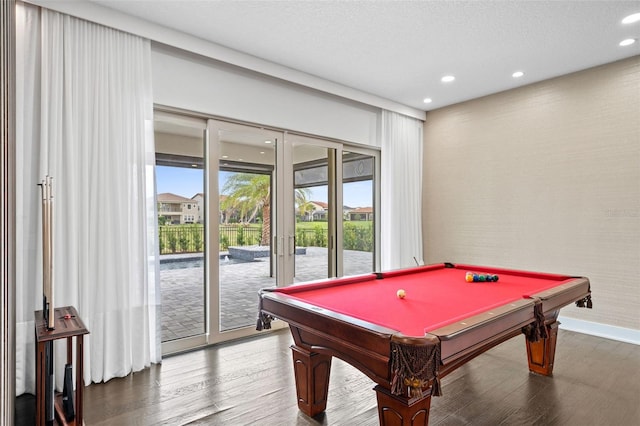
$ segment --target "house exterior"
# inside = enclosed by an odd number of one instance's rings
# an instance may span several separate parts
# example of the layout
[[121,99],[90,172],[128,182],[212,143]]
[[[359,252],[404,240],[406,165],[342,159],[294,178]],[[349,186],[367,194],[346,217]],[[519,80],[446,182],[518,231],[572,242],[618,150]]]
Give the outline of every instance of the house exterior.
[[[310,222],[315,221],[323,221],[327,220],[328,210],[328,205],[326,202],[316,201],[309,201],[304,207],[299,210],[299,217],[304,221]],[[343,216],[345,220],[354,221],[373,221],[373,207],[359,207],[355,208],[344,206],[343,209]]]
[[328,210],[328,205],[326,202],[316,201],[310,201],[305,204],[304,208],[300,209],[300,216],[303,221],[311,222],[316,221],[320,221],[327,220]]
[[373,221],[373,207],[358,207],[348,212],[348,220],[353,221]]
[[203,193],[198,193],[191,197],[192,202],[195,202],[197,207],[196,210],[194,223],[204,223],[204,216],[205,208],[204,210],[205,202],[205,198]]
[[181,224],[196,223],[203,211],[197,199],[190,199],[171,193],[162,193],[157,195],[158,209],[158,215],[166,217],[169,224]]

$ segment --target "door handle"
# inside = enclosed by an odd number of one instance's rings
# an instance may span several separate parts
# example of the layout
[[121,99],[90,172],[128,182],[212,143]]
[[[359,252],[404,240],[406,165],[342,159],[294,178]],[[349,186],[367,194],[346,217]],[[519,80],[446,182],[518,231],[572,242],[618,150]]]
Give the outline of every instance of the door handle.
[[284,237],[278,237],[274,235],[273,240],[272,248],[272,252],[274,255],[283,256]]
[[291,235],[289,237],[289,255],[295,255],[295,248],[296,250],[295,243],[295,236]]

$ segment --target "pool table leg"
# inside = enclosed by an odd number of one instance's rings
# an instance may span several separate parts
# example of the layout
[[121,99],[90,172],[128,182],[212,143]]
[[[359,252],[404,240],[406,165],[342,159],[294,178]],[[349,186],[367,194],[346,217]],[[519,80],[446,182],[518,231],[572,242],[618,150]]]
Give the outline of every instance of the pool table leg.
[[378,385],[374,388],[377,394],[379,420],[380,426],[427,426],[429,417],[431,395],[428,391],[423,397],[410,399],[403,396],[398,396],[391,394],[390,390]]
[[308,351],[295,345],[292,345],[293,360],[298,404],[299,409],[307,415],[312,417],[322,412],[326,409],[332,356]]
[[531,342],[527,339],[525,339],[527,346],[527,353],[530,371],[539,374],[551,377],[553,370],[557,336],[559,323],[555,319],[550,323],[545,325],[547,333],[547,338],[542,338],[535,342]]

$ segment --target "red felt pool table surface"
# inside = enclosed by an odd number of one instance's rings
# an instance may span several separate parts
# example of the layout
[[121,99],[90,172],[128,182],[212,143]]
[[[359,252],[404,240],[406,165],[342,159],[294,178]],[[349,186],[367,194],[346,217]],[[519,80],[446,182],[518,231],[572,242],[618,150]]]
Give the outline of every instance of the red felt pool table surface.
[[[278,289],[278,291],[300,301],[398,331],[407,336],[423,336],[428,332],[464,319],[523,299],[527,299],[572,280],[571,276],[527,272],[475,266],[457,265],[450,267],[440,264],[364,276],[333,280]],[[497,274],[500,279],[496,282],[466,282],[465,277],[466,272]],[[407,296],[402,299],[396,296],[399,289],[405,290]]]

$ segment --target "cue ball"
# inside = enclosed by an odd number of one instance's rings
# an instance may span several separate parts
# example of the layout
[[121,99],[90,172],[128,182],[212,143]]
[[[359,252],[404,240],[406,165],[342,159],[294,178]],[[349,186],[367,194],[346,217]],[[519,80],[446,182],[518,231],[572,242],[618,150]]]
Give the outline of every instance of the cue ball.
[[397,292],[397,297],[401,299],[404,299],[406,295],[406,293],[404,289],[399,289]]

